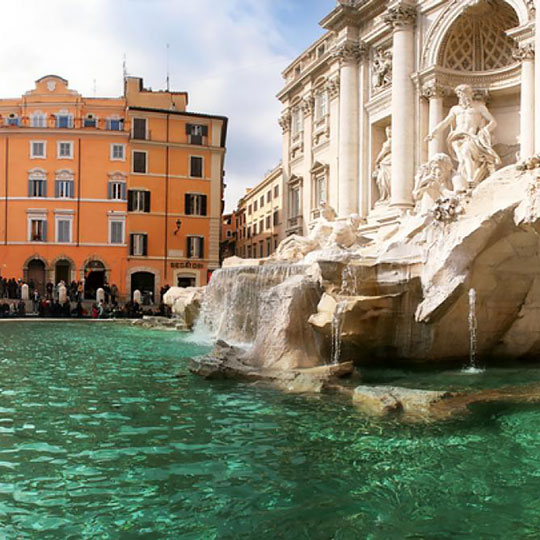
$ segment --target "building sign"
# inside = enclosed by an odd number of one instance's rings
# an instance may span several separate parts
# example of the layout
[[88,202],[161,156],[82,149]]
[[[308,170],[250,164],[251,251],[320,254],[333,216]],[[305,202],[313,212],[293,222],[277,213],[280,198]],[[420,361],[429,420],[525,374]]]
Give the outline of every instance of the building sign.
[[204,268],[204,264],[203,263],[191,262],[172,262],[171,264],[171,268],[183,268],[196,269],[200,269]]

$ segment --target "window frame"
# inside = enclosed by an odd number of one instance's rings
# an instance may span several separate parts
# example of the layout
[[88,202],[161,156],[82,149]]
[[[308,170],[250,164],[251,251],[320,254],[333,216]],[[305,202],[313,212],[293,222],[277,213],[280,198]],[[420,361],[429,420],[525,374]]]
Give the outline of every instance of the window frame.
[[[142,150],[132,150],[132,157],[131,172],[135,174],[148,174],[148,151]],[[139,171],[135,171],[135,154],[137,153],[144,154],[145,156],[145,171],[143,172]]]
[[[125,236],[126,222],[125,217],[110,216],[108,222],[108,244],[111,245],[121,246],[125,246]],[[113,224],[120,224],[121,230],[121,242],[113,242]]]
[[[47,157],[47,141],[41,140],[31,140],[30,142],[29,140],[30,148],[30,159],[46,159]],[[34,145],[37,144],[42,144],[43,146],[43,155],[35,154],[34,151]]]
[[[74,148],[73,141],[57,141],[57,159],[74,159]],[[70,153],[70,155],[61,155],[61,146],[65,144],[69,145]]]
[[[145,117],[133,117],[132,119],[132,123],[131,138],[134,140],[148,140],[148,119]],[[136,121],[141,121],[141,120],[145,122],[144,138],[138,137],[135,136],[135,127]]]
[[[111,143],[110,146],[110,160],[113,161],[120,161],[125,162],[126,158],[126,144],[120,143]],[[115,157],[114,153],[115,149],[116,148],[122,148],[122,157]]]
[[[61,215],[57,215],[55,218],[55,242],[62,244],[73,244],[73,219],[71,216]],[[68,234],[69,240],[60,240],[59,235],[60,230],[59,223],[62,222],[68,222]]]

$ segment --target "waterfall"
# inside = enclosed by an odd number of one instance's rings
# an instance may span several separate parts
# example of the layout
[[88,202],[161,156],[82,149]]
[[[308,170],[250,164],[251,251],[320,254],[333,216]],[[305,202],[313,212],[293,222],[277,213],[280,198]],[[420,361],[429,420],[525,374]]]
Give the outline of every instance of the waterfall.
[[331,328],[332,332],[332,339],[331,362],[333,364],[338,364],[340,359],[341,353],[342,340],[341,336],[343,328],[346,303],[341,301],[337,305],[333,316]]
[[353,296],[357,294],[358,288],[358,274],[356,270],[350,265],[346,265],[342,272],[342,283],[341,287],[340,294]]
[[477,328],[476,305],[476,292],[474,288],[471,288],[468,293],[469,301],[469,312],[468,316],[469,336],[469,364],[462,370],[467,373],[482,373],[484,370],[478,367],[476,361],[477,339]]
[[262,295],[271,288],[283,282],[292,276],[303,273],[305,269],[304,265],[284,264],[268,264],[259,266],[245,266],[221,269],[213,273],[211,280],[204,293],[200,315],[194,329],[194,339],[202,335],[206,336],[206,341],[222,339],[231,344],[244,345],[253,343],[258,330],[259,310],[264,307],[261,301]]

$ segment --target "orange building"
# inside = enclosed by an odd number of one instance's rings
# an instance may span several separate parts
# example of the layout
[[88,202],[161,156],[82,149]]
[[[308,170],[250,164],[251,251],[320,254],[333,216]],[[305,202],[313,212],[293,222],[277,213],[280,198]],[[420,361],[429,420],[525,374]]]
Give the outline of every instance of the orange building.
[[86,298],[93,298],[96,289],[106,282],[116,285],[127,299],[136,288],[157,298],[162,285],[202,285],[207,283],[209,273],[219,267],[219,243],[223,188],[223,171],[227,118],[187,112],[187,93],[144,90],[141,78],[126,77],[124,97],[115,98],[87,98],[68,88],[67,81],[51,74],[36,81],[36,87],[20,98],[0,100],[0,276],[32,280],[41,291],[46,282],[83,281]]

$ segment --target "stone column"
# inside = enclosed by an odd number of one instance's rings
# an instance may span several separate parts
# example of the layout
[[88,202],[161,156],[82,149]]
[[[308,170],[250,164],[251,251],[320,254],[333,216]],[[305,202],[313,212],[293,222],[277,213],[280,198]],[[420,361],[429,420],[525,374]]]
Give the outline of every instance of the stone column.
[[371,180],[369,173],[370,158],[369,149],[369,118],[365,106],[369,99],[369,74],[368,55],[366,53],[360,61],[359,78],[359,146],[358,150],[359,154],[359,194],[358,211],[361,217],[367,217],[369,210],[369,196]]
[[358,196],[359,188],[358,184],[359,170],[358,148],[359,132],[358,118],[359,98],[358,77],[359,69],[358,62],[363,49],[357,42],[346,41],[337,46],[334,54],[340,59],[340,95],[338,166],[338,205],[337,212],[339,217],[345,217],[354,213],[358,213]]
[[[422,90],[423,97],[427,98],[429,105],[429,132],[431,133],[436,125],[438,125],[444,118],[444,103],[445,89],[435,83],[429,83]],[[442,133],[438,133],[433,140],[428,143],[428,159],[431,159],[436,153],[443,152],[445,147]]]
[[392,170],[391,193],[391,205],[398,208],[408,208],[412,206],[412,193],[414,178],[415,89],[411,77],[414,70],[414,24],[416,17],[416,8],[403,3],[399,3],[389,9],[384,17],[385,22],[393,26],[392,96]]
[[[534,92],[535,96],[534,100],[535,104],[534,111],[535,126],[534,141],[534,153],[540,153],[540,59],[535,58],[534,81]],[[536,13],[535,14],[535,29],[540,29],[540,0],[535,0]],[[540,49],[540,32],[535,30],[535,49]]]
[[531,43],[526,45],[522,45],[515,51],[514,56],[517,60],[521,61],[521,100],[520,123],[520,155],[522,159],[526,159],[535,153],[535,119],[535,80],[535,67],[534,60],[535,58],[534,47]]

